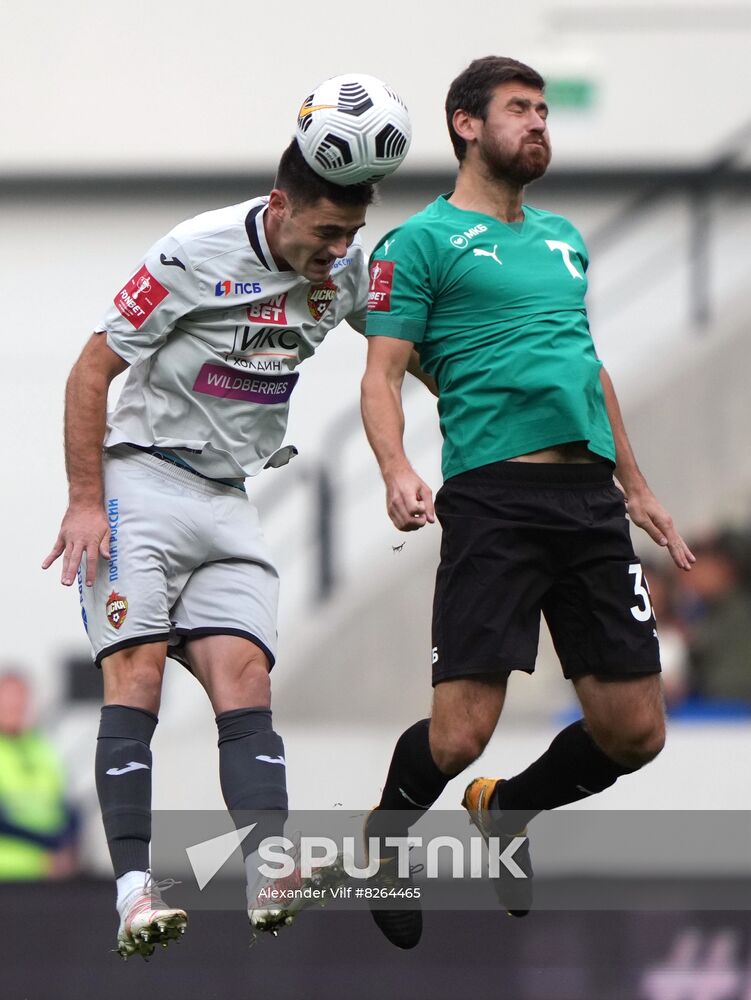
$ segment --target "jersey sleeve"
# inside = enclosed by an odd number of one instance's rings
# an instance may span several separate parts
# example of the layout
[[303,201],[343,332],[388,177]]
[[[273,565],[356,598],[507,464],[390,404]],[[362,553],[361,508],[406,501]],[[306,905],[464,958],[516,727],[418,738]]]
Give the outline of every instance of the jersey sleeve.
[[432,303],[431,276],[424,235],[415,230],[401,229],[388,234],[371,256],[368,295],[368,306],[366,336],[384,336],[420,343],[424,338]]
[[359,333],[364,334],[366,329],[366,324],[369,284],[368,271],[364,257],[357,268],[356,285],[354,292],[354,305],[352,310],[346,318],[349,325]]
[[148,357],[162,346],[180,318],[195,308],[200,300],[201,283],[194,271],[185,250],[173,236],[169,235],[160,240],[149,250],[137,270],[117,293],[96,331],[106,334],[108,345],[130,365]]

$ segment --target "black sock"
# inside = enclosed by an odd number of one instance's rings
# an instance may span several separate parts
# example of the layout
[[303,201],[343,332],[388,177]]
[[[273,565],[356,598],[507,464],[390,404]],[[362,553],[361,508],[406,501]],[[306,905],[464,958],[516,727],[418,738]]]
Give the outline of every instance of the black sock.
[[559,733],[542,756],[521,773],[497,785],[489,803],[491,807],[506,812],[514,810],[515,828],[519,829],[538,812],[551,809],[580,800],[604,790],[614,784],[619,777],[632,771],[611,759],[599,748],[585,728],[583,720],[578,720]]
[[397,741],[379,805],[379,810],[404,812],[403,825],[405,830],[411,825],[437,800],[452,776],[444,774],[435,763],[429,745],[429,719],[422,719],[404,732]]
[[96,785],[105,832],[116,879],[129,871],[146,871],[149,867],[149,845],[151,837],[151,773],[152,759],[150,744],[158,719],[150,712],[142,709],[119,705],[107,705],[102,708],[95,760]]
[[242,708],[221,713],[216,718],[220,759],[220,780],[223,796],[233,820],[239,828],[255,821],[259,824],[242,843],[243,856],[247,858],[265,837],[282,835],[288,807],[286,784],[286,766],[282,738],[273,730],[271,709],[262,708]]

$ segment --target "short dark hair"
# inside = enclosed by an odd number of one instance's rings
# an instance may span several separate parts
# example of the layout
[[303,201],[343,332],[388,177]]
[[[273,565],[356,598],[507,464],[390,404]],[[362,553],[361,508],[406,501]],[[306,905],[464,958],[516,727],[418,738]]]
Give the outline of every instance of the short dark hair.
[[374,195],[373,184],[338,185],[318,175],[305,161],[296,139],[293,139],[282,155],[278,166],[276,178],[274,183],[275,187],[286,192],[294,203],[300,205],[311,205],[324,198],[339,206],[367,206],[372,203]]
[[543,91],[546,84],[542,76],[532,68],[514,59],[506,57],[488,56],[473,61],[451,84],[447,95],[445,108],[448,129],[456,157],[460,162],[465,158],[467,146],[466,141],[457,134],[453,125],[454,112],[460,109],[485,121],[489,104],[495,89],[499,85],[513,80],[517,80]]

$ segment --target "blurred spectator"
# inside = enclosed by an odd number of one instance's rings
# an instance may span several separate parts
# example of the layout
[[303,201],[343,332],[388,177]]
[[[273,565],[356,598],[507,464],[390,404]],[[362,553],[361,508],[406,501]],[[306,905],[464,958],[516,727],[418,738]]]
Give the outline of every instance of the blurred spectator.
[[21,880],[68,876],[76,869],[75,840],[78,826],[75,813],[65,802],[63,772],[58,756],[46,738],[30,726],[31,693],[28,682],[21,674],[14,671],[0,672],[0,880]]
[[684,615],[687,623],[690,655],[691,692],[703,698],[738,701],[751,705],[751,592],[745,558],[745,542],[742,536],[724,531],[691,546],[697,558],[696,564],[681,582],[684,595]]
[[684,628],[678,614],[678,596],[676,574],[672,564],[645,563],[644,568],[655,618],[660,647],[663,685],[667,708],[679,706],[689,695],[689,651]]

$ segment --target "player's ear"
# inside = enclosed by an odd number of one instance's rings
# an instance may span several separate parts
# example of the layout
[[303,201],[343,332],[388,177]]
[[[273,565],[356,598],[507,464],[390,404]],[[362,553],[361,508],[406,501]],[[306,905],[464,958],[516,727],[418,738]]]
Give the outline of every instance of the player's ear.
[[289,196],[285,191],[275,188],[270,192],[268,205],[269,211],[276,217],[281,218],[290,212],[291,206],[291,200]]
[[459,136],[467,142],[474,140],[478,137],[478,127],[481,123],[481,119],[474,116],[462,109],[458,109],[453,113],[452,122],[454,129]]

